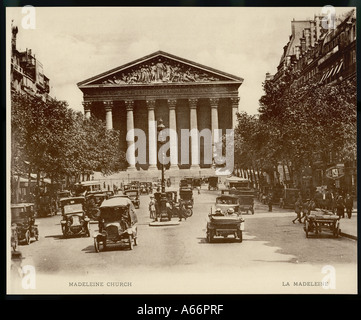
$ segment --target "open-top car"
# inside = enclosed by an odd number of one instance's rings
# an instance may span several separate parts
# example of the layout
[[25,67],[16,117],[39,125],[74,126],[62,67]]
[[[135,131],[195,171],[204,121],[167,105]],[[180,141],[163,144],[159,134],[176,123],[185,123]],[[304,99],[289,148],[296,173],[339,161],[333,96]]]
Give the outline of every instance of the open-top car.
[[31,238],[39,239],[39,233],[38,226],[35,222],[35,218],[34,203],[21,203],[17,204],[11,204],[11,230],[12,232],[11,245],[14,251],[15,251],[19,242],[23,242],[26,244],[30,244]]
[[216,209],[219,209],[223,212],[221,213],[226,213],[228,209],[232,208],[235,212],[238,212],[239,210],[239,200],[238,196],[232,195],[221,195],[216,198],[216,203],[215,205]]
[[80,236],[85,235],[89,237],[90,235],[89,224],[90,220],[86,214],[84,209],[85,199],[84,197],[71,197],[67,198],[60,199],[62,216],[61,225],[62,232],[64,237],[71,236]]
[[133,250],[133,245],[137,245],[137,216],[132,201],[126,198],[116,197],[104,201],[100,207],[99,226],[99,231],[94,233],[94,243],[95,251],[105,250],[109,244],[114,244],[120,242],[126,242],[130,250]]
[[212,212],[212,210],[208,216],[206,235],[207,242],[211,243],[216,236],[227,238],[229,234],[232,235],[242,243],[243,238],[242,233],[244,229],[244,220],[241,214],[237,213],[231,208],[228,209],[227,212],[222,212],[219,208]]
[[132,201],[135,208],[138,209],[140,207],[139,190],[137,189],[129,189],[125,191],[124,190],[124,195],[128,196],[131,201]]

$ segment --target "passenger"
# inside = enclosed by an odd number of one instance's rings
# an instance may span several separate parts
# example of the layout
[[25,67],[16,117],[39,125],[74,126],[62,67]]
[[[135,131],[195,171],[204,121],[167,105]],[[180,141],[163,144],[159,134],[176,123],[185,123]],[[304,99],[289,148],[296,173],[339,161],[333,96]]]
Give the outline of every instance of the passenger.
[[233,208],[229,208],[227,211],[228,216],[229,215],[233,215],[234,213],[234,209]]

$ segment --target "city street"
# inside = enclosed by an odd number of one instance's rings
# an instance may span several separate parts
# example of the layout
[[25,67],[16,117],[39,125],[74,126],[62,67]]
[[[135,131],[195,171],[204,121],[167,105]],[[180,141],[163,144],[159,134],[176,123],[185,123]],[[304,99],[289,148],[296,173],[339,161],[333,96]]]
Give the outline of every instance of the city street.
[[[230,236],[226,238],[215,238],[214,243],[206,243],[205,230],[207,216],[219,192],[203,189],[200,195],[194,192],[194,215],[176,226],[149,226],[150,221],[148,210],[149,196],[141,195],[141,204],[138,210],[138,244],[133,250],[129,250],[126,245],[110,245],[105,252],[95,253],[92,235],[98,228],[96,223],[91,223],[91,237],[64,239],[61,232],[60,215],[46,218],[39,218],[40,240],[29,245],[20,245],[18,249],[23,255],[22,265],[33,265],[36,271],[36,293],[110,293],[121,294],[144,293],[333,293],[342,293],[344,288],[349,288],[351,279],[355,279],[357,264],[357,242],[344,237],[334,238],[326,232],[317,238],[306,238],[302,223],[291,223],[295,215],[291,209],[280,209],[275,205],[272,212],[268,212],[268,207],[255,200],[255,215],[244,214],[245,226],[242,243]],[[336,290],[325,290],[319,285],[312,285],[311,282],[321,282],[324,276],[321,269],[326,265],[334,266],[336,273]],[[309,282],[304,286],[295,285],[295,282]]]

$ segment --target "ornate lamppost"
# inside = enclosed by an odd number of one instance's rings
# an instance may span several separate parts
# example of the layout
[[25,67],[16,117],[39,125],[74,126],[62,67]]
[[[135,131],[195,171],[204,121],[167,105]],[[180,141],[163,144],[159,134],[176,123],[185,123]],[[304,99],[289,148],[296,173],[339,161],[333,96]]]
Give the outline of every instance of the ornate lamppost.
[[[165,171],[164,162],[164,152],[162,149],[161,170],[161,187],[160,208],[160,221],[168,221],[169,219],[167,211],[167,199],[165,191],[165,186],[164,169]],[[163,131],[165,128],[164,124],[162,119],[160,119],[159,118],[157,127],[158,137],[158,141],[161,147],[165,144],[166,140],[166,138]]]

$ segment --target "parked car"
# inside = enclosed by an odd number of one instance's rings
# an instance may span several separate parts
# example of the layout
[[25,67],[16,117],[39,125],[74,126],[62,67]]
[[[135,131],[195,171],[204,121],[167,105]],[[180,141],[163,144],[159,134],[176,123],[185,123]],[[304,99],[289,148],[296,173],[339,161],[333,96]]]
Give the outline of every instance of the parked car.
[[26,244],[30,244],[31,238],[35,238],[36,242],[39,238],[39,233],[38,226],[35,220],[35,207],[34,203],[20,203],[18,204],[11,204],[11,245],[14,251],[15,251],[17,247],[20,242],[24,242]]
[[61,209],[62,215],[61,226],[62,232],[64,237],[71,236],[90,236],[90,231],[89,227],[90,219],[85,213],[84,207],[85,201],[85,197],[71,197],[61,199]]
[[104,201],[100,207],[99,226],[99,231],[93,234],[95,251],[98,252],[106,249],[109,244],[114,244],[122,242],[127,244],[130,250],[133,250],[133,245],[137,245],[137,216],[132,201],[124,197],[115,197]]

